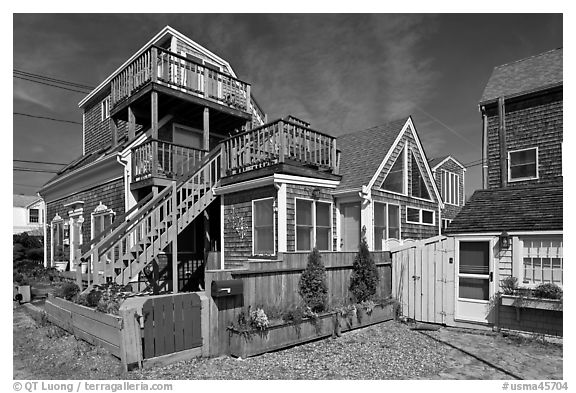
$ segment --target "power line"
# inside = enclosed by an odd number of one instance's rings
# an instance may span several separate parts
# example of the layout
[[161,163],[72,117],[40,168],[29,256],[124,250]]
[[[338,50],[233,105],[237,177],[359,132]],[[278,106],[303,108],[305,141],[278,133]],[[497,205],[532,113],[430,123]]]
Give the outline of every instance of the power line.
[[44,82],[37,80],[27,78],[16,75],[12,77],[16,78],[36,83],[49,86],[58,88],[73,92],[81,93],[83,94],[87,94],[90,92],[78,90],[67,87]]
[[38,79],[57,83],[79,88],[87,89],[91,90],[95,88],[94,86],[87,85],[55,78],[43,75],[37,74],[32,73],[17,69],[13,69],[14,73],[24,76]]
[[54,170],[36,169],[31,168],[17,167],[13,167],[13,170],[16,171],[29,172],[48,173],[57,173],[60,171]]
[[13,112],[14,115],[23,116],[33,118],[43,119],[60,122],[67,123],[82,125],[82,124],[83,123],[74,121],[62,119],[58,119],[49,117],[34,115],[23,113],[17,112]]
[[67,165],[69,164],[61,163],[49,162],[39,161],[23,160],[17,159],[13,159],[13,161],[29,163],[41,164],[56,165]]
[[446,129],[454,134],[463,140],[474,146],[478,145],[477,144],[471,141],[444,123],[421,108],[415,104],[415,108],[436,122],[441,125]]

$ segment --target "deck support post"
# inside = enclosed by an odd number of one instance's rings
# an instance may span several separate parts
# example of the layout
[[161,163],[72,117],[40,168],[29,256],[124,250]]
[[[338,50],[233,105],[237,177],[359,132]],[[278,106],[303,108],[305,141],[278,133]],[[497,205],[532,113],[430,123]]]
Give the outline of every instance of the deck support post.
[[173,229],[172,233],[173,235],[172,244],[171,249],[172,247],[172,290],[173,294],[178,294],[178,244],[177,240],[178,234],[178,219],[177,212],[178,214],[177,199],[177,191],[176,182],[172,182],[172,225]]
[[205,106],[203,114],[203,149],[207,151],[209,151],[209,128],[210,130],[209,121],[209,108]]
[[135,121],[135,116],[133,110],[131,106],[128,106],[127,111],[128,109],[128,123],[127,128],[128,136],[128,140],[133,140],[135,137],[135,130],[136,126]]
[[204,238],[203,246],[204,250],[204,263],[206,264],[208,261],[208,255],[210,251],[211,240],[210,235],[210,218],[209,214],[207,210],[204,210],[203,215]]

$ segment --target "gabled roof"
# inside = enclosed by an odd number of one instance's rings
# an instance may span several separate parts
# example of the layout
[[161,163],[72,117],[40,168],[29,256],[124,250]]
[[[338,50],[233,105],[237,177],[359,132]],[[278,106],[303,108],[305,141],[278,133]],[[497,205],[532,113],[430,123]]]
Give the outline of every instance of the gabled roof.
[[446,229],[447,234],[494,232],[539,231],[563,230],[563,183],[551,183],[521,187],[508,187],[496,189],[477,190]]
[[20,207],[24,208],[42,199],[42,198],[38,196],[13,194],[13,207]]
[[451,160],[465,171],[466,171],[466,169],[463,164],[452,156],[450,155],[446,155],[437,158],[433,158],[428,160],[428,164],[429,164],[431,170],[435,170],[438,167],[445,163],[446,161]]
[[480,104],[497,99],[502,96],[507,97],[536,91],[562,84],[563,80],[563,49],[559,48],[538,55],[495,67],[483,93]]
[[341,152],[340,161],[340,174],[343,177],[337,190],[357,189],[364,185],[368,185],[374,175],[378,169],[383,159],[391,148],[409,118],[404,118],[364,130],[354,132],[337,137],[337,145]]

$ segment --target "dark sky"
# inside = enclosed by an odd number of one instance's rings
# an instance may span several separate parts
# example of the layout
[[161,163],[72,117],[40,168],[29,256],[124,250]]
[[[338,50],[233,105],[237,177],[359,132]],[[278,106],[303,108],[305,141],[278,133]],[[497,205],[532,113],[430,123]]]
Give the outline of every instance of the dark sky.
[[[290,114],[311,122],[313,127],[336,135],[377,125],[411,114],[428,157],[451,154],[466,164],[481,159],[481,121],[477,104],[493,67],[563,46],[562,14],[442,14],[360,14],[340,15],[304,14],[218,15],[182,14],[176,15],[90,14],[46,15],[14,14],[14,68],[87,85],[97,85],[167,24],[229,61],[239,78],[252,84],[252,91],[271,119]],[[81,155],[82,126],[14,115],[13,159],[67,163]],[[14,78],[13,103],[16,112],[81,122],[83,117],[77,105],[83,95]],[[13,171],[14,193],[34,194],[53,175],[49,174]],[[481,186],[481,166],[468,168],[465,190],[468,195]]]

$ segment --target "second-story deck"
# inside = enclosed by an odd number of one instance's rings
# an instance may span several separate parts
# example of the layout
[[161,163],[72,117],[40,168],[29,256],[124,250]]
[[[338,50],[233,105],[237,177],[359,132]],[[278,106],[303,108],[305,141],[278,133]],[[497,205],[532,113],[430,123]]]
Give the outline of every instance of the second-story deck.
[[251,97],[250,84],[221,71],[215,66],[208,64],[201,64],[184,56],[156,46],[151,46],[122,69],[111,81],[111,97],[110,102],[111,114],[119,111],[132,100],[138,98],[138,94],[153,83],[171,94],[185,94],[191,99],[196,99],[200,100],[212,108],[248,118],[254,113],[263,122],[265,118],[265,114]]

